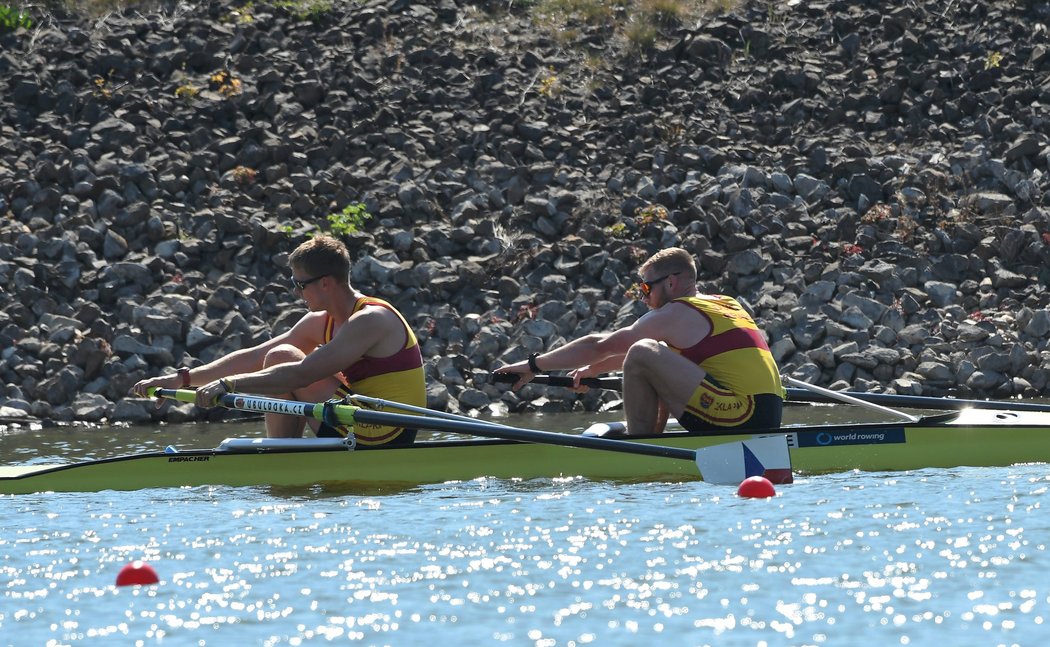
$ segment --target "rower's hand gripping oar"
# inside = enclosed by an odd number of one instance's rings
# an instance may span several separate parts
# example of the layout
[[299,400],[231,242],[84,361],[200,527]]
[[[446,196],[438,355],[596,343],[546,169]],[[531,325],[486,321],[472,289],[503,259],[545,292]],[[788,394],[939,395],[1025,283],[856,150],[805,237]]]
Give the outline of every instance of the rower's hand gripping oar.
[[[780,434],[695,449],[691,449],[596,437],[556,433],[482,422],[377,411],[336,402],[312,403],[234,393],[220,396],[218,404],[227,408],[258,413],[274,413],[307,417],[347,425],[360,423],[419,428],[507,440],[613,451],[642,455],[690,460],[697,466],[703,479],[708,483],[737,486],[748,476],[764,476],[775,483],[790,483],[792,478],[786,436]],[[196,397],[194,390],[154,388],[148,391],[149,396],[193,403]]]

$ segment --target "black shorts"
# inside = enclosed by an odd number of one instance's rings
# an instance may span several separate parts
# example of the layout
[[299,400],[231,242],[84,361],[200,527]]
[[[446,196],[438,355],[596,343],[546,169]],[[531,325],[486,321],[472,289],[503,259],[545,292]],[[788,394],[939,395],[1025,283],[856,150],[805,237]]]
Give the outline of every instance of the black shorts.
[[773,394],[759,394],[751,396],[735,396],[746,410],[750,410],[750,414],[745,416],[738,422],[720,422],[712,417],[703,417],[690,412],[690,406],[677,418],[679,423],[687,430],[693,432],[707,432],[711,431],[726,432],[733,432],[739,430],[762,429],[775,429],[780,427],[782,420],[783,400],[780,396]]

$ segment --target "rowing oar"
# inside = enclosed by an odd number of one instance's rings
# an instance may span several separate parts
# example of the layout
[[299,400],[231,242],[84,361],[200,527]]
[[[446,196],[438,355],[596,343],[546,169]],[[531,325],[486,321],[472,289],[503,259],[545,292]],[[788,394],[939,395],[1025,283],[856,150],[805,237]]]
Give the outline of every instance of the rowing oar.
[[[837,395],[814,392],[809,384],[806,388],[786,388],[788,402],[834,403],[843,401],[839,394],[858,400],[890,407],[900,407],[939,410],[958,410],[972,408],[1029,412],[1050,412],[1050,405],[1016,401],[963,399],[846,391],[828,391]],[[599,378],[582,378],[581,385],[612,390],[622,390],[622,379],[618,377],[603,377]],[[567,376],[535,375],[530,383],[570,388],[574,386],[572,378]],[[512,383],[517,381],[518,375],[510,373],[492,373],[493,382]],[[787,377],[784,382],[793,383]]]
[[[618,391],[622,390],[623,385],[621,377],[591,377],[580,379],[580,385],[590,387]],[[558,387],[572,388],[576,387],[572,377],[541,374],[533,376],[530,383]],[[514,383],[518,381],[520,375],[513,373],[501,373],[497,372],[492,374],[492,380],[496,383]]]
[[[837,394],[844,394],[855,399],[881,405],[921,409],[944,410],[958,410],[974,408],[990,410],[1003,410],[1025,412],[1050,412],[1050,405],[1016,401],[994,400],[959,399],[943,397],[918,396],[878,393],[869,393],[849,391],[836,391],[824,390],[836,395],[830,395],[826,393],[817,393],[810,390],[813,385],[809,385],[805,388],[786,388],[788,399],[793,400],[820,403],[831,403],[842,400]],[[786,383],[798,383],[791,378],[786,378]]]
[[787,375],[784,381],[802,389],[829,398],[833,401],[840,401],[878,412],[898,417],[912,423],[920,421],[919,417],[859,398],[850,393],[839,392],[830,390],[798,380]]
[[[373,410],[382,410],[388,408],[398,409],[402,411],[452,420],[457,420],[469,422],[478,422],[477,419],[466,416],[440,411],[379,398],[376,398],[355,393],[350,393],[342,403],[347,404],[353,401],[363,403]],[[487,423],[490,424],[496,424],[501,427],[506,426],[496,423]]]
[[[476,421],[401,414],[374,410],[336,402],[312,403],[233,393],[220,396],[217,404],[228,408],[265,414],[272,413],[308,417],[332,424],[352,425],[356,422],[399,427],[418,428],[506,440],[604,450],[694,461],[704,481],[715,484],[736,486],[749,476],[764,476],[775,483],[790,483],[792,478],[786,436],[777,435],[695,449],[691,449],[588,436],[555,433]],[[146,392],[151,397],[166,398],[184,402],[195,402],[196,392],[192,390],[155,388]]]

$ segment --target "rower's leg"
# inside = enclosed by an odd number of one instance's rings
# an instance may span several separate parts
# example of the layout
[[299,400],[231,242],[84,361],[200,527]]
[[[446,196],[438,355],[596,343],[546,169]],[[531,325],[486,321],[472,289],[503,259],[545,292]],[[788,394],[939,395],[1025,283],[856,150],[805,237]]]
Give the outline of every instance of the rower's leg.
[[660,414],[660,402],[664,402],[667,412],[680,417],[689,399],[707,373],[700,367],[656,341],[647,339],[635,343],[628,351],[623,364],[624,373],[623,392],[628,434],[648,434],[661,433],[665,416]]
[[[305,424],[320,425],[317,421],[301,417],[278,414],[265,414],[265,425],[268,438],[302,438]],[[305,387],[276,396],[285,399],[291,399],[308,402],[321,402],[331,398],[339,383],[335,377],[329,377]],[[268,352],[264,362],[264,367],[270,367],[279,364],[299,362],[306,356],[300,349],[290,345],[280,345]]]

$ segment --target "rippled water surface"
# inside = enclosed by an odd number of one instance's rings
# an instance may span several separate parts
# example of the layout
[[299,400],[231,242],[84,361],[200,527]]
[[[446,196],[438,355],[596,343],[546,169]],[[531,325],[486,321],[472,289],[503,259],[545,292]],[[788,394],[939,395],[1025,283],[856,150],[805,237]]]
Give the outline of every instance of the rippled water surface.
[[[410,645],[453,639],[463,644],[634,645],[656,640],[675,645],[930,644],[952,638],[964,644],[1042,644],[1050,609],[1050,586],[1047,582],[1050,517],[1041,509],[1050,480],[1046,464],[1001,468],[965,468],[897,473],[851,473],[798,479],[770,500],[743,500],[731,489],[697,482],[628,484],[577,480],[489,480],[431,485],[392,492],[210,487],[97,493],[0,496],[0,639],[5,644],[213,644],[305,644],[335,642]],[[212,446],[232,430],[213,425],[209,429],[39,430],[35,438],[0,435],[3,463],[28,462],[52,451],[66,458],[100,455],[103,447],[155,448],[176,433],[185,445]],[[153,587],[114,587],[122,566],[139,558],[152,565],[162,580]]]

